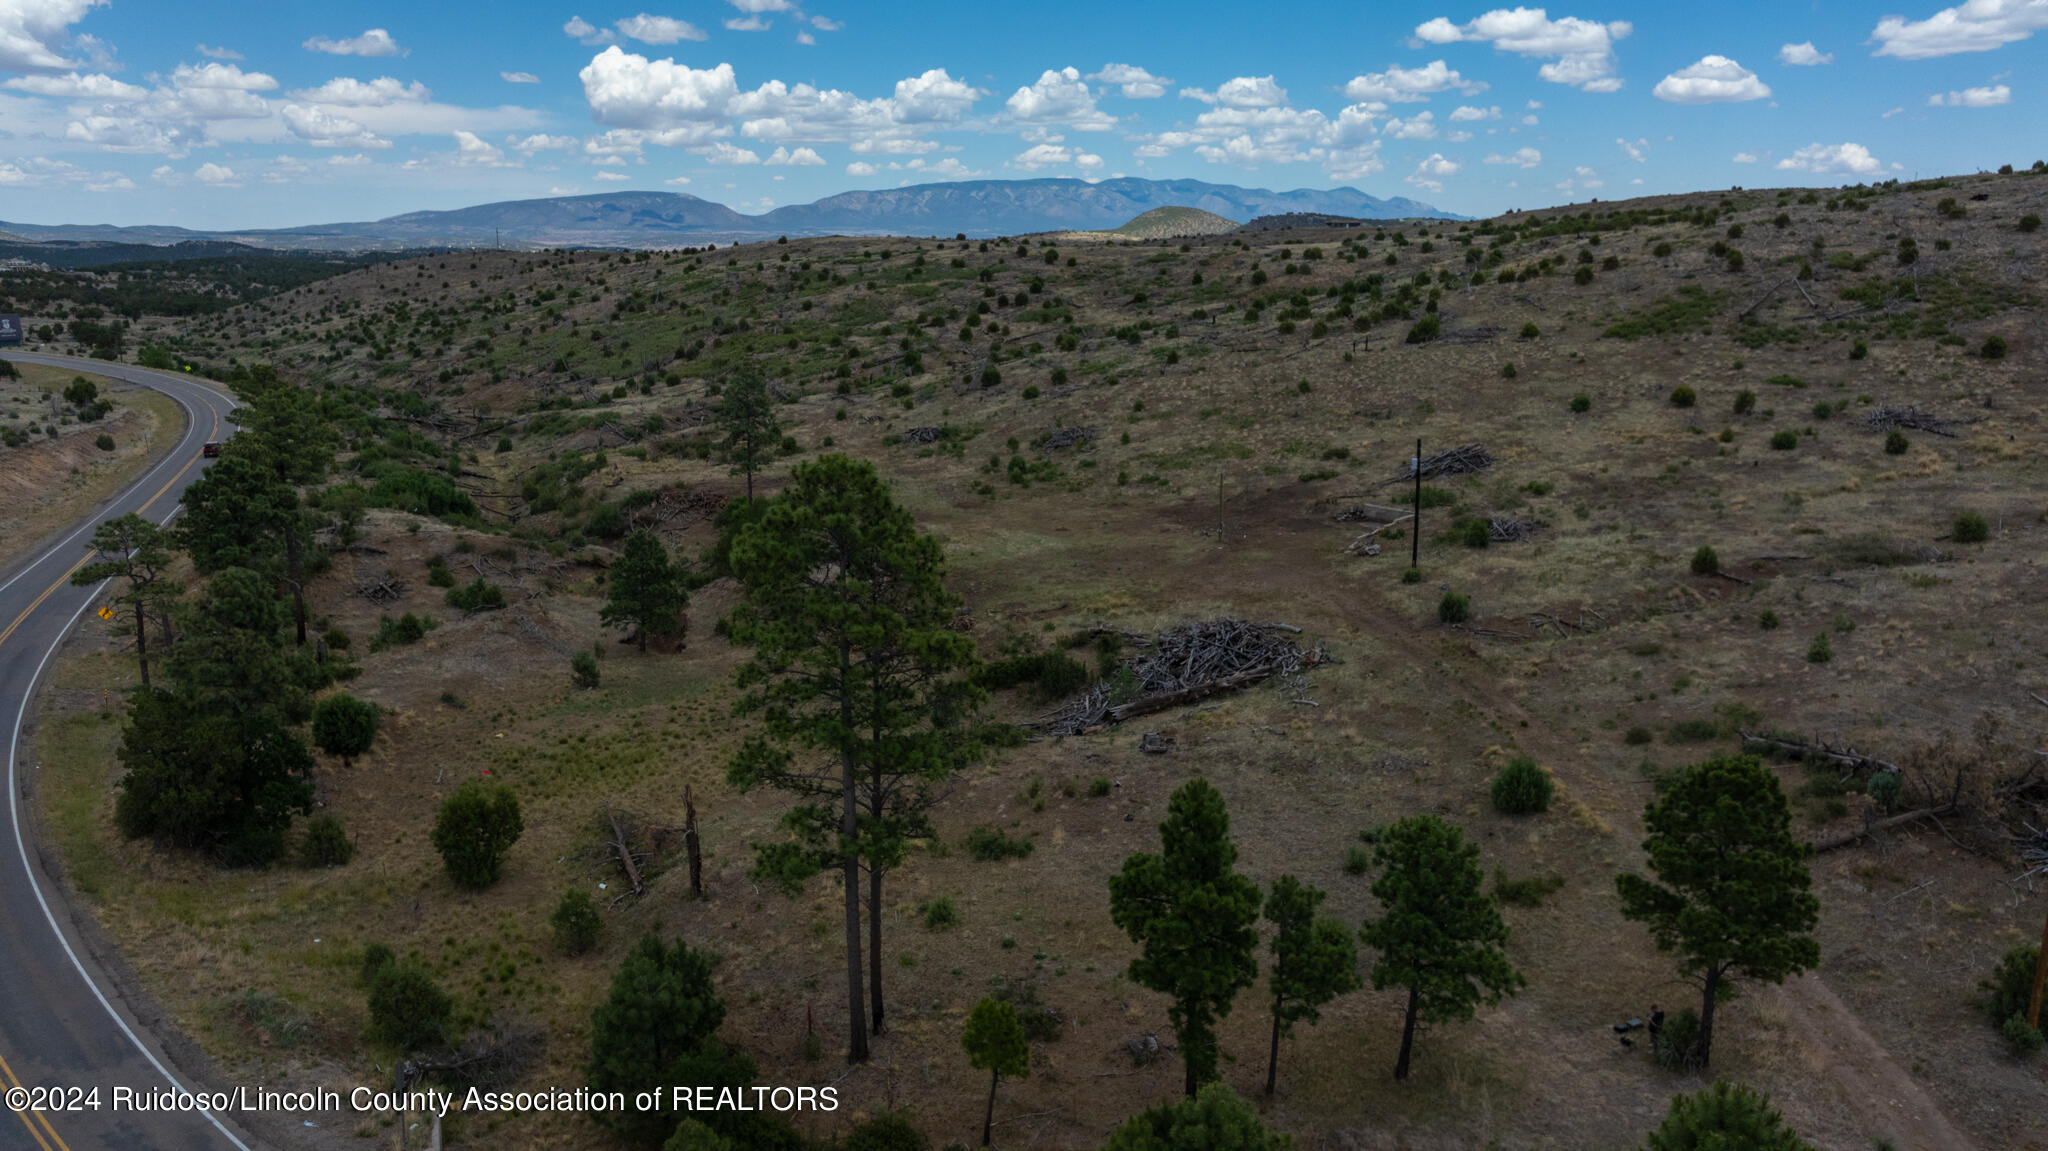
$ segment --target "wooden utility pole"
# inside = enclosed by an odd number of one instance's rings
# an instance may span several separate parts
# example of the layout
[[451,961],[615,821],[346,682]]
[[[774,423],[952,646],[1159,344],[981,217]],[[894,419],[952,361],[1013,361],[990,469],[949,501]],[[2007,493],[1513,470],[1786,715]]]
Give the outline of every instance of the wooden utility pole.
[[690,881],[693,894],[699,898],[703,898],[702,867],[702,857],[692,790],[686,783],[685,794],[685,839]]
[[1414,472],[1414,493],[1411,553],[1411,568],[1419,568],[1420,514],[1421,510],[1422,442],[1418,437],[1414,457],[1411,465]]

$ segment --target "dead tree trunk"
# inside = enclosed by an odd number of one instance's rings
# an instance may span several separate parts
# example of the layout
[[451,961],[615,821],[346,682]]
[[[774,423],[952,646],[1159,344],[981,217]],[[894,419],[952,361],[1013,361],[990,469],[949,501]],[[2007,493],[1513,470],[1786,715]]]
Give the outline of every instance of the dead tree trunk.
[[643,891],[643,885],[638,868],[634,860],[630,843],[615,814],[607,806],[606,816],[613,832],[612,846],[628,881],[633,895],[640,895]]
[[693,894],[700,899],[703,895],[701,851],[692,791],[686,784],[685,795],[685,838],[690,882]]
[[1937,817],[1954,811],[1954,804],[1945,804],[1936,807],[1924,808],[1868,823],[1862,828],[1836,834],[1813,842],[1813,849],[1817,854],[1851,845],[1873,834],[1926,818]]

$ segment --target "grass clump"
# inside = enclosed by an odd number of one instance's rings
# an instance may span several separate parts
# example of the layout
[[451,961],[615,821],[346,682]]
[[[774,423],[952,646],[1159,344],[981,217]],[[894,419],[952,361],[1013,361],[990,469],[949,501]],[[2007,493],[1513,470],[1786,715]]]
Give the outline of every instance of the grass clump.
[[1440,624],[1449,625],[1464,623],[1470,618],[1470,607],[1469,596],[1454,592],[1445,592],[1439,603],[1437,613]]
[[1021,859],[1031,855],[1036,845],[1028,839],[1013,838],[999,829],[984,826],[971,830],[967,838],[967,849],[971,857],[978,861],[991,862],[1014,858]]
[[1540,907],[1545,898],[1561,889],[1566,881],[1561,874],[1538,875],[1511,881],[1503,871],[1495,870],[1493,898],[1501,905],[1531,908]]
[[1990,528],[1987,518],[1981,513],[1967,510],[1957,513],[1954,519],[1952,530],[1954,540],[1959,543],[1981,543],[1989,539]]
[[550,918],[555,946],[564,954],[574,956],[587,953],[595,947],[602,930],[602,919],[594,901],[587,893],[580,890],[573,890],[564,894]]

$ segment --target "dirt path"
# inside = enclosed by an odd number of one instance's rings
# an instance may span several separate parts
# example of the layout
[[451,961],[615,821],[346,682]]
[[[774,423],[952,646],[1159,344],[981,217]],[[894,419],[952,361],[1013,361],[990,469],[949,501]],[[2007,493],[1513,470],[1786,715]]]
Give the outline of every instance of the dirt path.
[[1977,1145],[1951,1121],[1923,1086],[1893,1060],[1852,1011],[1820,977],[1810,974],[1761,993],[1775,998],[1786,1009],[1789,1024],[1822,1054],[1825,1072],[1849,1107],[1872,1119],[1871,1126],[1884,1128],[1901,1151],[1976,1151]]

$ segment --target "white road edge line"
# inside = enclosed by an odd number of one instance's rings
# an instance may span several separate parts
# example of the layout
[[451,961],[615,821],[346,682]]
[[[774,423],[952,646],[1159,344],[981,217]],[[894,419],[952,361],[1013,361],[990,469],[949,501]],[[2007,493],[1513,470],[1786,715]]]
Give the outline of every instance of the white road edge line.
[[[191,422],[191,428],[167,456],[142,477],[138,478],[112,498],[118,500],[143,487],[164,468],[181,457],[179,450],[197,429],[197,413],[185,398],[165,388],[153,388],[177,402],[185,411]],[[42,556],[35,558],[20,571],[0,585],[0,594],[62,550],[84,532],[97,525],[90,520],[56,543]],[[115,375],[114,379],[149,389],[153,385]],[[18,362],[34,363],[26,360]]]
[[[9,814],[14,838],[26,876],[39,905],[71,964],[124,1035],[176,1091],[183,1093],[186,1089],[136,1034],[112,1004],[80,960],[63,931],[41,887],[26,849],[20,818],[20,789],[17,773],[19,737],[29,704],[47,664],[108,581],[102,581],[66,624],[39,661],[17,709],[9,740],[8,765]],[[252,1151],[209,1110],[197,1109],[238,1151]],[[161,523],[167,523],[183,507],[180,502]]]

